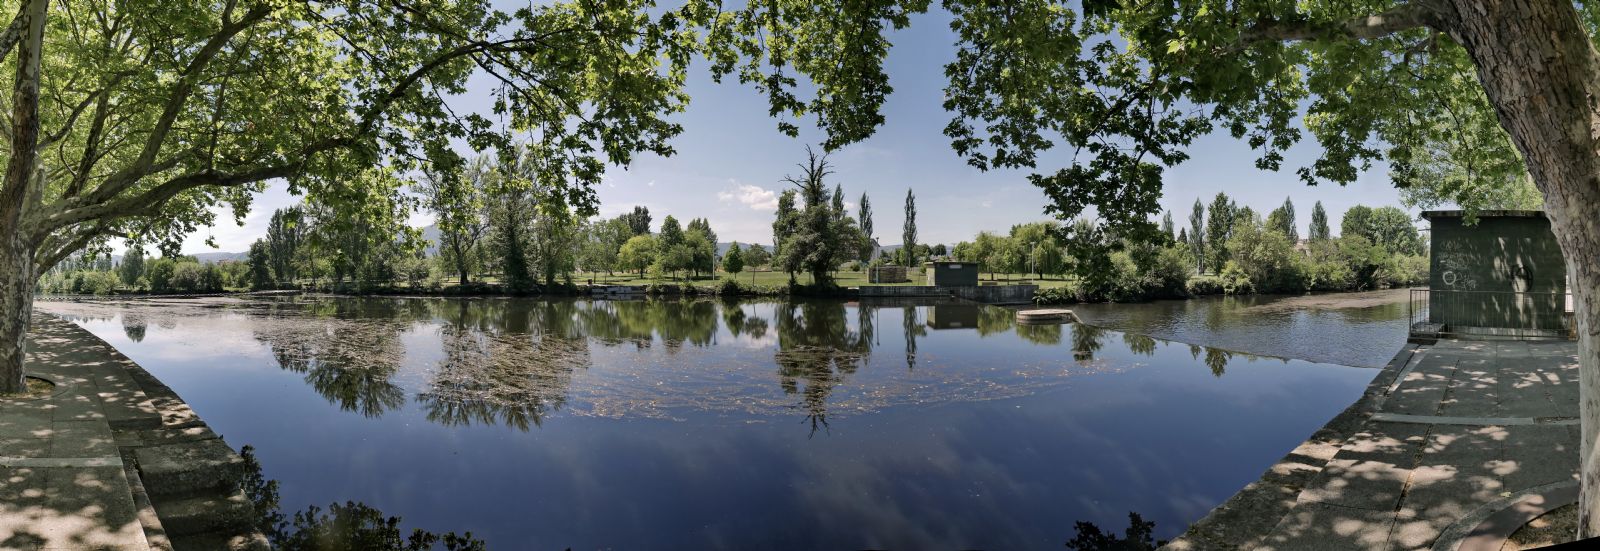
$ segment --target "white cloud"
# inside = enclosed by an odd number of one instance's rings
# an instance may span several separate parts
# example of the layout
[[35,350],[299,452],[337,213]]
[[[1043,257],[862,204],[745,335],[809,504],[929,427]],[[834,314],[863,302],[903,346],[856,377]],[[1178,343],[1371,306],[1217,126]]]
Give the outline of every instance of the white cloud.
[[777,207],[777,195],[775,191],[765,189],[755,185],[739,184],[735,189],[721,191],[717,193],[718,200],[727,203],[738,203],[757,211],[775,211]]

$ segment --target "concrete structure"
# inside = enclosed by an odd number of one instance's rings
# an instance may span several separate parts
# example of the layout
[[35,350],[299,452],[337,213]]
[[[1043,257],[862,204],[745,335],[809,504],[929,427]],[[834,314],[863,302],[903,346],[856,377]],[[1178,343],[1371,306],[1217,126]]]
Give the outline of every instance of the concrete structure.
[[1432,225],[1429,285],[1426,322],[1448,334],[1486,334],[1510,336],[1563,336],[1569,333],[1567,276],[1563,257],[1545,215],[1538,211],[1481,211],[1475,225],[1466,225],[1463,211],[1429,211],[1422,214]]
[[907,268],[902,266],[885,265],[883,266],[873,266],[868,268],[868,281],[871,283],[901,283],[908,282],[907,272]]
[[1498,550],[1512,532],[1543,512],[1576,502],[1580,446],[1577,348],[1575,342],[1469,341],[1446,339],[1429,346],[1406,345],[1372,381],[1363,397],[1271,467],[1259,478],[1190,527],[1165,548],[1173,550],[1230,549],[1409,550]]
[[29,335],[27,371],[57,384],[50,396],[0,399],[0,549],[158,551],[268,549],[268,541],[253,527],[256,511],[239,487],[245,461],[215,434],[172,390],[97,337],[70,323],[44,315],[35,315]]
[[857,297],[885,297],[900,298],[923,297],[952,297],[990,304],[1031,304],[1039,286],[1028,284],[1021,285],[937,287],[933,286],[881,286],[865,285],[858,288]]
[[927,327],[937,330],[952,329],[973,329],[978,327],[979,323],[980,306],[969,303],[962,304],[936,304],[931,306],[926,323]]
[[925,262],[927,269],[927,285],[941,287],[955,287],[978,286],[980,264],[971,262],[941,261]]

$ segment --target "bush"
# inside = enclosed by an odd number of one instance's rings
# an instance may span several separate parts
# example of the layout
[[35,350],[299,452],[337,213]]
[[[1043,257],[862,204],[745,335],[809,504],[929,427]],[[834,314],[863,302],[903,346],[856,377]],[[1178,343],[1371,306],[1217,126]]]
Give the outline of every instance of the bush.
[[1058,287],[1041,289],[1037,290],[1033,299],[1034,303],[1040,305],[1069,304],[1081,302],[1078,296],[1078,291],[1075,285],[1069,285]]
[[1200,296],[1224,294],[1225,290],[1222,278],[1216,275],[1197,275],[1187,280],[1186,287],[1187,293],[1192,296]]
[[192,293],[203,289],[203,271],[200,265],[194,262],[182,262],[177,265],[172,273],[171,288],[178,291]]
[[1176,247],[1168,247],[1161,250],[1152,263],[1144,277],[1147,295],[1159,298],[1179,298],[1185,295],[1189,274],[1193,271],[1189,256],[1186,251]]
[[76,291],[85,294],[106,295],[113,294],[120,280],[111,272],[93,271],[95,272],[79,272],[79,277],[75,278],[75,284],[80,287]]
[[1328,258],[1320,260],[1309,259],[1301,260],[1301,270],[1305,278],[1305,289],[1312,291],[1345,291],[1355,284],[1355,272],[1350,271],[1350,266],[1337,258]]
[[1234,262],[1230,260],[1225,265],[1219,277],[1221,280],[1224,293],[1232,295],[1239,294],[1248,294],[1254,291],[1254,287],[1248,274]]

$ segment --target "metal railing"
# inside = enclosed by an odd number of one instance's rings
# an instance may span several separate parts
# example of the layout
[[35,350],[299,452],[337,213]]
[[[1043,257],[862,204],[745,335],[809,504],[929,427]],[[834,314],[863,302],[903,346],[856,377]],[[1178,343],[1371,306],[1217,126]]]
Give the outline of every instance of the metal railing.
[[1440,290],[1436,289],[1410,289],[1408,318],[1412,333],[1453,334],[1471,333],[1512,336],[1566,337],[1574,332],[1571,293],[1540,292]]

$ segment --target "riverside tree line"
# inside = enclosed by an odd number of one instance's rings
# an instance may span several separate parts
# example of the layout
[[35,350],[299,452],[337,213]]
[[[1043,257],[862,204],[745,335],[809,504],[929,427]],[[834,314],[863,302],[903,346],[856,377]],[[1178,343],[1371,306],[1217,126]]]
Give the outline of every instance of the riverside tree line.
[[1053,221],[1015,225],[1006,236],[982,231],[973,241],[959,243],[952,250],[953,259],[981,263],[985,272],[1074,278],[1068,285],[1041,290],[1041,302],[1116,300],[1121,301],[1209,294],[1272,293],[1363,290],[1417,284],[1426,280],[1428,265],[1424,242],[1407,214],[1397,207],[1354,206],[1344,214],[1339,237],[1333,237],[1326,213],[1320,202],[1313,205],[1307,238],[1299,238],[1294,202],[1288,199],[1263,217],[1250,207],[1239,205],[1222,192],[1208,205],[1197,199],[1185,227],[1177,228],[1169,211],[1162,217],[1156,239],[1135,241],[1086,218],[1064,226]]

